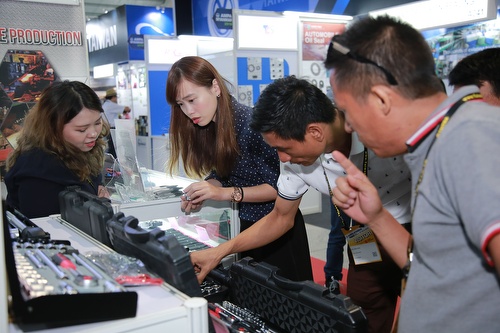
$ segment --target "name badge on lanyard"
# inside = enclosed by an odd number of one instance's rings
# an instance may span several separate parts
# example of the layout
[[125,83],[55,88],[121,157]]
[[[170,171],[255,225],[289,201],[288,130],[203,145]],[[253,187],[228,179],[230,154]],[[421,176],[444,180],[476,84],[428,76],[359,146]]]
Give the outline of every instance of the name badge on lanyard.
[[355,264],[359,265],[382,261],[381,255],[377,244],[375,236],[371,229],[367,227],[360,227],[358,224],[348,230],[342,229],[342,231],[346,238],[347,243],[351,251]]
[[[357,266],[358,265],[382,261],[381,255],[377,244],[375,236],[370,228],[366,227],[362,227],[353,224],[351,218],[349,225],[346,224],[342,216],[338,207],[334,204],[338,216],[342,225],[342,231],[353,256],[354,262]],[[365,147],[363,154],[363,172],[367,177],[368,173],[368,151]],[[327,174],[322,162],[321,162],[325,179],[327,183],[330,196],[333,199],[333,194]]]

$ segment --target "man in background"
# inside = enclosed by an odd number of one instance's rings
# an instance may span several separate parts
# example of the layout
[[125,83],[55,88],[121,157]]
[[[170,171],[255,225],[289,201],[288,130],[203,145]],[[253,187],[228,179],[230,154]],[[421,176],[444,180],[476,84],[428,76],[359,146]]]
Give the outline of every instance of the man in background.
[[108,148],[107,152],[117,158],[116,150],[114,144],[113,140],[115,128],[115,119],[119,119],[125,112],[129,113],[131,111],[128,106],[124,106],[117,104],[117,93],[115,88],[109,88],[106,92],[104,101],[102,105],[105,115],[106,119],[110,126],[110,133],[107,138],[108,142]]
[[480,92],[483,97],[484,101],[490,104],[500,106],[500,48],[489,48],[470,55],[460,60],[449,74],[449,85],[454,86],[454,90],[467,85],[475,85],[479,87]]
[[115,89],[111,88],[106,91],[105,99],[102,106],[104,110],[107,120],[113,130],[115,127],[115,119],[117,119],[125,112],[130,112],[130,108],[128,106],[124,106],[117,104],[117,93]]

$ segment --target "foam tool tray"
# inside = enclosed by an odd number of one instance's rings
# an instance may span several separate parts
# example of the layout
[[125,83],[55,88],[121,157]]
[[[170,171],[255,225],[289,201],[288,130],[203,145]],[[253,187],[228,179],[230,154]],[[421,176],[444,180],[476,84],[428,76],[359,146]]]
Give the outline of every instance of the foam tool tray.
[[278,275],[277,267],[264,263],[258,263],[251,258],[247,257],[232,264],[230,268],[230,300],[235,304],[251,311],[280,331],[290,333],[362,333],[367,332],[367,319],[361,308],[353,304],[348,296],[331,294],[328,289],[310,281],[295,282]]
[[[11,298],[9,306],[10,320],[25,332],[97,322],[124,318],[135,317],[137,310],[137,293],[125,289],[97,266],[80,254],[78,250],[72,247],[70,242],[66,240],[55,240],[47,238],[48,234],[31,222],[24,218],[22,222],[16,217],[20,215],[3,210],[4,230],[5,258]],[[30,237],[22,237],[25,233],[20,229],[19,238],[11,235],[9,225],[21,226],[26,225],[32,230],[38,229],[37,233],[30,231]]]

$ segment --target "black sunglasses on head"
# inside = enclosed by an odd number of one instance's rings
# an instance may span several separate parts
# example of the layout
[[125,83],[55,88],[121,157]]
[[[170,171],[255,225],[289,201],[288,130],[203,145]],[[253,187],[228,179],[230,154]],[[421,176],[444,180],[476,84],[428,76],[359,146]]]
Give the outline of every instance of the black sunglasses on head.
[[332,39],[331,44],[332,48],[338,52],[358,62],[373,65],[380,69],[384,73],[389,84],[394,85],[398,85],[398,83],[393,75],[386,69],[382,66],[375,62],[362,56],[352,52],[350,49],[342,45],[336,41]]

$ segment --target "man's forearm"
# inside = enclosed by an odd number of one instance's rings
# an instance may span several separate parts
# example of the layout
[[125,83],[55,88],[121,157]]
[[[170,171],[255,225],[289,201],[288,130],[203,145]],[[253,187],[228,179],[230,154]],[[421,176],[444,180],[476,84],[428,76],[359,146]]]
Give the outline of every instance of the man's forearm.
[[402,226],[399,223],[385,208],[382,214],[368,224],[374,233],[377,239],[399,267],[403,267],[406,263],[408,259],[407,253],[409,240],[410,240],[410,235],[406,229]]
[[273,209],[273,211],[255,223],[250,227],[232,239],[217,246],[217,256],[221,259],[230,254],[251,250],[268,244],[282,236],[290,229],[293,227],[295,214],[292,216],[279,216]]

